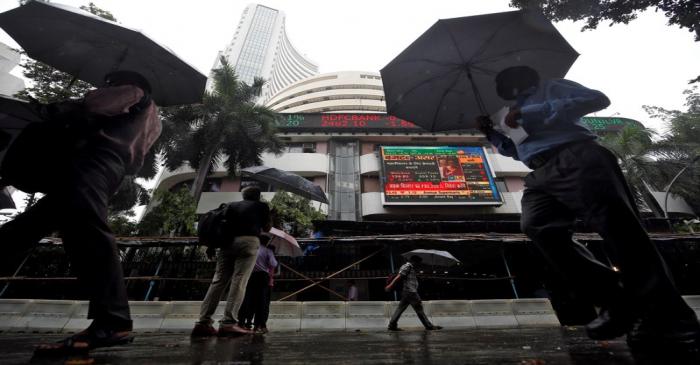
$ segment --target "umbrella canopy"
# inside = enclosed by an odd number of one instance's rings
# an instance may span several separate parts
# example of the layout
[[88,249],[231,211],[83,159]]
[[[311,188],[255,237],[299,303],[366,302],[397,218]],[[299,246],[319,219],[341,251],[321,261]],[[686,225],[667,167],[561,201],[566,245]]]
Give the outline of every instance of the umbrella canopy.
[[295,238],[283,231],[273,227],[269,232],[263,234],[270,236],[270,240],[269,244],[275,246],[275,255],[280,256],[296,257],[303,256],[303,252]]
[[28,56],[72,75],[94,85],[102,85],[106,74],[118,70],[126,70],[138,72],[148,80],[152,88],[152,96],[156,103],[162,106],[196,103],[201,101],[206,83],[206,76],[187,64],[167,48],[158,44],[139,31],[127,28],[79,9],[63,5],[38,1],[32,1],[24,5],[0,14],[0,25],[26,52]]
[[479,115],[491,115],[506,103],[496,94],[495,74],[508,67],[526,65],[536,70],[542,79],[561,78],[566,74],[578,55],[549,21],[540,14],[522,10],[508,12],[439,20],[385,67],[381,71],[388,114],[410,121],[430,131],[441,131],[474,128],[474,119]]
[[417,249],[401,254],[404,258],[408,259],[412,256],[417,256],[422,259],[422,263],[426,265],[437,266],[443,266],[448,267],[453,266],[460,263],[460,261],[448,252],[440,250],[435,250]]
[[292,173],[274,168],[263,166],[255,166],[242,169],[241,171],[242,175],[263,182],[267,183],[277,188],[285,190],[312,200],[328,204],[327,197],[321,188],[303,177]]

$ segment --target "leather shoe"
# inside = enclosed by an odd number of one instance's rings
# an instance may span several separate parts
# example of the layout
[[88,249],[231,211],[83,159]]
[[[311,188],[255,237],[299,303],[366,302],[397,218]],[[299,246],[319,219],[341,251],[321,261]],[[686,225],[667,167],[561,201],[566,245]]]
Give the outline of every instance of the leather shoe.
[[214,327],[209,324],[206,324],[196,323],[191,333],[191,337],[205,337],[216,336],[218,332],[217,331]]
[[647,349],[650,347],[674,347],[700,350],[700,324],[696,318],[690,318],[681,320],[671,320],[667,319],[658,321],[644,320],[635,326],[627,335],[627,343],[630,348],[643,349]]
[[389,326],[387,329],[390,331],[403,331],[402,329],[397,327],[398,326]]
[[636,320],[628,316],[618,314],[621,312],[614,312],[618,315],[613,315],[610,310],[605,309],[601,311],[598,317],[585,326],[588,337],[594,340],[610,340],[622,336],[631,330]]
[[444,328],[441,326],[432,326],[425,329],[429,331],[440,330]]
[[243,335],[252,334],[253,332],[242,327],[237,324],[220,324],[218,332],[218,336],[220,337],[239,336]]

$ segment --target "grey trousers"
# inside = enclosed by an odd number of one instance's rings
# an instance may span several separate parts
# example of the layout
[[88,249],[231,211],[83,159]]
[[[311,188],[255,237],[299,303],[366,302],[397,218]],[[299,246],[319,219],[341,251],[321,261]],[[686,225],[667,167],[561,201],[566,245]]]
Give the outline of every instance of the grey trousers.
[[423,309],[422,303],[421,299],[417,293],[411,292],[404,292],[398,306],[393,314],[391,319],[389,323],[389,327],[396,327],[399,319],[402,314],[409,305],[413,308],[417,315],[419,319],[426,329],[434,327],[427,317]]
[[256,260],[259,247],[259,239],[255,236],[238,236],[230,246],[218,249],[216,257],[217,261],[214,277],[202,304],[198,323],[209,325],[213,322],[212,317],[226,288],[230,285],[223,317],[220,322],[228,324],[238,322],[237,316],[244,298],[247,284]]

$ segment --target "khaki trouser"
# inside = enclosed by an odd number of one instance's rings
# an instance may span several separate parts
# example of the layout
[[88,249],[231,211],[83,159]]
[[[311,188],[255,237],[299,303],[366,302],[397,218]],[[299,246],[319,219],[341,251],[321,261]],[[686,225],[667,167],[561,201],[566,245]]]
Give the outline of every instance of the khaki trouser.
[[255,236],[238,236],[230,246],[218,249],[216,257],[217,261],[214,277],[201,306],[199,324],[212,324],[212,316],[216,310],[225,288],[230,285],[223,317],[220,323],[238,323],[237,315],[243,301],[247,284],[256,260],[259,247],[259,239]]

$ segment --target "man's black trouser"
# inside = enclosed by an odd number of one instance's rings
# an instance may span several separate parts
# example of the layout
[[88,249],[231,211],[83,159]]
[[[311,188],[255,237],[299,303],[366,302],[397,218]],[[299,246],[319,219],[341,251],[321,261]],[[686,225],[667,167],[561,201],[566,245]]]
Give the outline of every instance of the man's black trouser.
[[[547,260],[564,279],[573,285],[575,290],[589,298],[594,303],[602,307],[624,309],[625,314],[638,318],[644,316],[685,319],[695,317],[694,313],[680,296],[656,247],[643,228],[635,202],[615,157],[610,151],[593,141],[570,144],[560,149],[525,178],[525,189],[522,200],[521,228],[535,243]],[[615,265],[620,269],[619,274],[597,260],[590,251],[572,238],[575,218],[580,218],[602,237]]]
[[89,302],[88,318],[95,320],[94,325],[103,328],[122,330],[132,327],[125,284],[122,269],[114,236],[107,224],[108,201],[118,187],[124,175],[124,164],[118,155],[110,151],[95,148],[84,152],[73,161],[67,164],[63,176],[45,176],[52,180],[53,188],[34,205],[0,228],[0,246],[7,261],[15,261],[30,250],[40,239],[56,231],[60,233],[65,251],[69,258],[72,269],[78,278],[79,284],[88,296]]
[[247,285],[245,298],[241,307],[239,314],[240,320],[243,324],[248,325],[254,324],[256,328],[266,328],[266,323],[269,316],[271,289],[269,285],[270,276],[267,272],[259,271],[253,271]]

